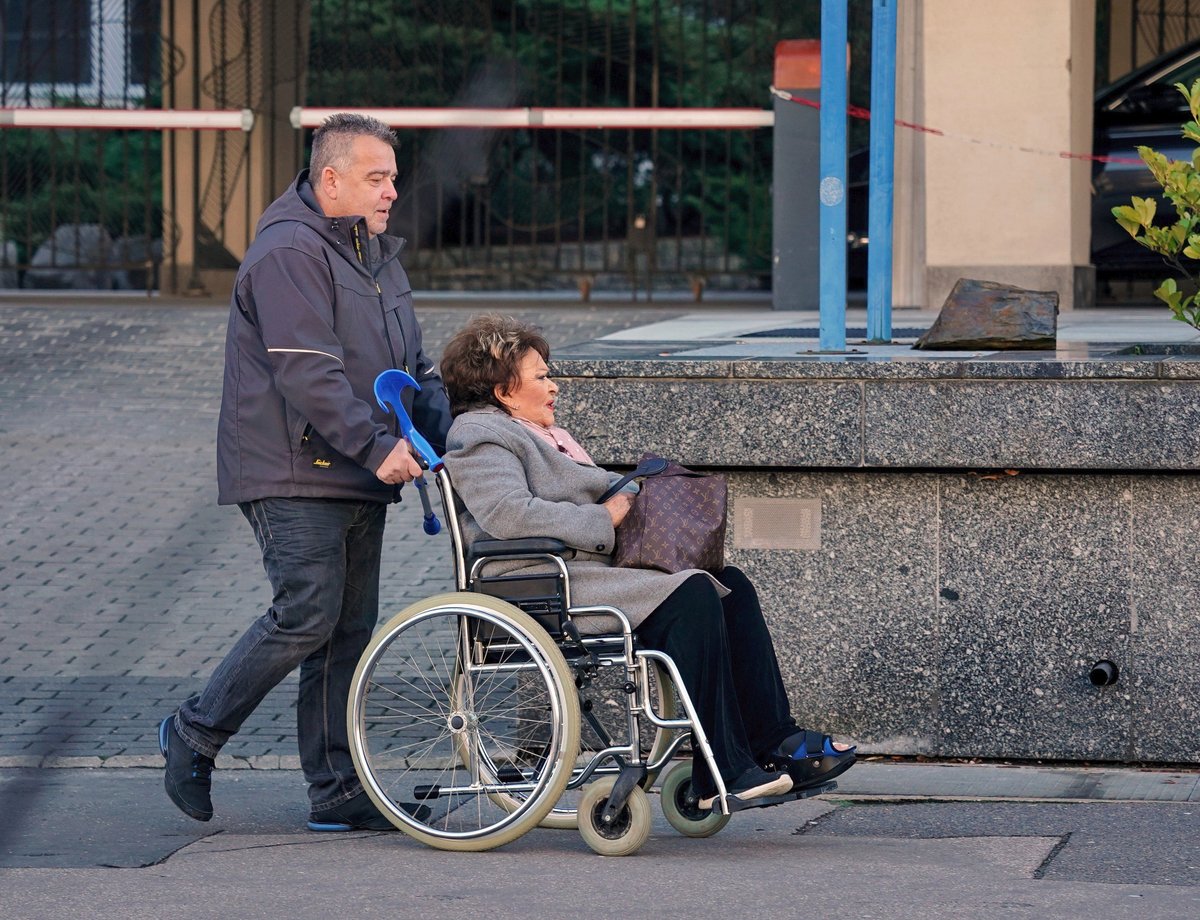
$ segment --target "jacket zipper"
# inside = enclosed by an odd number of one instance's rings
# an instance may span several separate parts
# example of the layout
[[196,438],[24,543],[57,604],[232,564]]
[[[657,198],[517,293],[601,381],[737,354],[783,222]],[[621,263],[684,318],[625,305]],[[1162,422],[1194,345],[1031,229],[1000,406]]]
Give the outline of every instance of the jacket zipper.
[[[384,331],[393,367],[400,366],[397,361],[394,347],[387,324],[387,310],[382,288],[372,274],[372,281],[376,289],[380,307]],[[370,273],[370,266],[368,262],[361,243],[360,226],[356,224],[352,227],[351,232],[357,259]],[[406,373],[410,373],[407,361],[401,366]]]
[[[359,262],[371,275],[373,283],[376,289],[381,313],[384,333],[393,367],[397,366],[396,356],[387,321],[387,309],[382,289],[377,280],[372,273],[361,243],[360,225],[356,222],[351,229],[351,234],[357,258]],[[402,485],[397,484],[393,486],[393,501],[399,501]],[[395,436],[400,438],[404,437],[400,431],[398,417],[393,413],[395,421]],[[409,374],[407,360],[403,365],[403,370]],[[403,327],[401,333],[403,337]]]

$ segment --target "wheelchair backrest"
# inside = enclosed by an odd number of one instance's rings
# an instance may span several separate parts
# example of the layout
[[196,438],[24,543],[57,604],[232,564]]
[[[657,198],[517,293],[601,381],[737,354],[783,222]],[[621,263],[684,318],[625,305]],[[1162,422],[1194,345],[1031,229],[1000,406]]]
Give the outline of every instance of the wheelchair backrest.
[[[568,549],[560,541],[536,538],[501,541],[490,540],[473,547],[465,545],[460,517],[463,506],[455,491],[448,471],[444,466],[437,473],[437,482],[451,539],[456,589],[462,591],[476,591],[508,601],[532,616],[553,636],[561,636],[563,628],[563,619],[569,608],[570,599],[569,577],[561,555]],[[559,571],[545,574],[486,574],[485,570],[490,562],[515,560],[545,560],[555,565]]]

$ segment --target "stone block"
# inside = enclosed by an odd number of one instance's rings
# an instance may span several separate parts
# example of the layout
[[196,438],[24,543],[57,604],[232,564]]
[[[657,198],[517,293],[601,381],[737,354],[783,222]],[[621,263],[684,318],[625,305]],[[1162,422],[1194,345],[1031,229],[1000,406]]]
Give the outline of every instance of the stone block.
[[1135,644],[1130,666],[1113,688],[1129,696],[1129,730],[1131,741],[1127,760],[1145,762],[1196,763],[1200,758],[1200,700],[1196,692],[1198,675],[1195,631],[1193,627],[1193,641],[1175,646],[1166,646],[1141,637]]
[[[1196,610],[1200,601],[1200,576],[1189,565],[1188,540],[1200,527],[1200,487],[1189,478],[1097,473],[1028,475],[889,472],[731,472],[731,502],[760,497],[818,500],[821,505],[820,546],[805,551],[740,548],[731,530],[727,558],[746,571],[758,588],[798,720],[858,739],[865,751],[915,755],[1077,760],[1194,762],[1200,743],[1200,704],[1193,694]],[[1105,657],[1119,663],[1122,675],[1112,687],[1094,687],[1087,678],[1092,664]]]
[[846,382],[829,383],[651,379],[576,379],[569,381],[569,398],[563,399],[557,422],[573,432],[600,465],[633,464],[645,449],[692,464],[721,466],[768,463],[773,465],[812,466],[857,465],[860,455],[860,385]]
[[943,737],[938,753],[953,756],[1121,759],[1129,752],[1128,697],[1115,688],[1097,689],[1086,679],[1091,663],[1100,658],[1127,659],[1129,641],[1129,585],[1130,505],[1127,476],[976,476],[948,475],[940,481],[936,632],[938,645],[939,722]]
[[1200,629],[1200,583],[1195,562],[1197,536],[1200,532],[1200,484],[1194,477],[1135,476],[1131,483],[1132,525],[1135,536],[1130,563],[1134,643],[1122,673],[1115,686],[1132,695],[1131,728],[1136,759],[1176,762],[1194,762],[1200,749],[1200,700],[1195,689],[1200,673]]
[[937,512],[934,474],[892,474],[871,478],[836,472],[797,472],[758,474],[740,472],[729,475],[733,506],[744,497],[793,497],[821,501],[821,548],[809,551],[747,550],[737,548],[731,535],[727,561],[742,568],[757,586],[798,722],[852,737],[871,750],[933,753],[940,741],[928,714],[936,710],[936,647],[934,631]]
[[919,382],[901,381],[868,381],[864,386],[864,459],[867,466],[896,467],[970,467],[1071,469],[1200,469],[1200,385],[1190,382],[1079,380],[1023,380]]

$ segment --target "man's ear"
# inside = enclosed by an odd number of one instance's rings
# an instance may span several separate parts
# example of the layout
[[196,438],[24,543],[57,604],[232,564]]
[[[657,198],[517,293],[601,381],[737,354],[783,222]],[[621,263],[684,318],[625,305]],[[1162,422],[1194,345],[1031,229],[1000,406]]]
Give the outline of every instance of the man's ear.
[[335,169],[331,166],[327,166],[323,168],[320,178],[320,186],[324,195],[331,200],[336,200],[338,196],[338,192],[340,185],[340,178]]

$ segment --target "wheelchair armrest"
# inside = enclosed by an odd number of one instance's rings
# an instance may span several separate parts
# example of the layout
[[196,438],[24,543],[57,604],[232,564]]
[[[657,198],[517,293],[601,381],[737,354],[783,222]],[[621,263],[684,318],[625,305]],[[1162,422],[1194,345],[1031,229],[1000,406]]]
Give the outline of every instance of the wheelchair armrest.
[[512,540],[481,540],[474,543],[468,548],[467,557],[468,566],[472,564],[478,559],[499,556],[528,555],[542,555],[546,554],[561,555],[567,553],[569,547],[560,540],[549,538],[521,538]]

